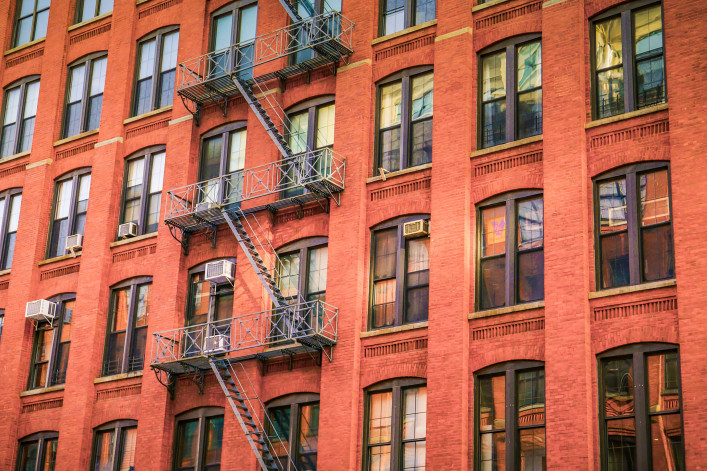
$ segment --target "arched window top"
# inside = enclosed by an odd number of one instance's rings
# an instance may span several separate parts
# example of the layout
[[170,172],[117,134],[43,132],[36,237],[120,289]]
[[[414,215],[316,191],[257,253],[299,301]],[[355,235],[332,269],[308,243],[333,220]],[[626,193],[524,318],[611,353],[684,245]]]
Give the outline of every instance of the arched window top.
[[312,247],[322,245],[326,245],[328,242],[328,238],[325,236],[316,236],[314,237],[309,237],[290,242],[278,248],[277,248],[276,252],[281,253],[293,251],[308,247]]
[[23,188],[21,187],[12,187],[14,188],[10,188],[3,190],[0,191],[0,198],[2,198],[7,196],[11,196],[17,194],[22,193]]
[[426,378],[408,377],[402,377],[387,380],[376,383],[365,388],[366,392],[371,393],[379,391],[390,390],[397,387],[399,388],[403,388],[412,386],[425,385],[427,381]]
[[180,25],[170,25],[164,26],[147,33],[138,39],[138,42],[141,42],[150,39],[159,35],[179,30]]
[[111,289],[118,289],[127,287],[133,285],[147,283],[152,283],[152,276],[138,276],[136,277],[132,277],[128,279],[123,280],[111,286]]
[[601,180],[614,178],[633,173],[670,167],[670,161],[653,161],[651,162],[640,162],[613,168],[593,177],[594,180]]
[[125,157],[125,160],[129,160],[133,158],[140,157],[149,154],[162,152],[166,152],[166,144],[159,144],[157,145],[149,146],[136,151]]
[[473,373],[478,376],[491,375],[497,374],[514,370],[541,368],[544,366],[544,362],[535,360],[514,360],[510,361],[504,362],[485,367]]
[[477,202],[477,207],[489,206],[509,201],[543,194],[543,189],[522,189],[520,190],[515,190],[492,196],[478,203]]
[[108,52],[106,49],[101,51],[97,51],[90,53],[84,55],[76,59],[67,65],[68,68],[70,68],[87,61],[93,59],[105,56],[107,56]]
[[678,344],[665,343],[659,342],[647,342],[643,343],[635,343],[612,348],[604,351],[597,354],[597,358],[603,358],[607,357],[631,355],[635,353],[647,352],[655,352],[657,353],[661,351],[671,350],[675,350],[679,348]]
[[49,301],[56,302],[58,303],[76,299],[76,293],[60,293],[52,296],[48,298]]
[[388,83],[400,80],[406,77],[416,76],[417,75],[433,71],[435,67],[431,64],[427,65],[422,65],[414,67],[403,69],[388,75],[382,78],[376,82],[376,86],[384,85]]
[[204,417],[208,417],[222,415],[225,413],[225,408],[216,406],[209,406],[205,407],[200,407],[188,410],[177,415],[175,419],[179,421],[183,420],[196,419]]
[[287,108],[286,113],[291,114],[306,110],[307,109],[324,105],[333,104],[335,103],[335,95],[332,94],[328,95],[323,95],[315,97],[310,98],[299,102]]
[[430,220],[430,214],[422,213],[413,213],[415,214],[404,215],[395,217],[379,223],[369,228],[373,231],[390,228],[401,225],[403,223],[421,219]]
[[294,394],[289,394],[275,398],[267,402],[266,406],[267,408],[278,407],[301,403],[314,402],[319,401],[320,395],[317,393],[292,393]]
[[214,16],[220,15],[227,12],[231,12],[240,8],[253,4],[257,4],[257,0],[237,0],[219,8],[210,13]]
[[116,428],[133,427],[137,426],[138,422],[137,420],[129,419],[119,419],[117,420],[111,421],[98,426],[93,429],[96,431],[100,431],[114,429]]
[[42,439],[53,438],[57,438],[60,432],[57,431],[42,431],[36,432],[31,434],[24,437],[19,440],[21,442],[32,441]]
[[201,135],[201,140],[229,132],[234,131],[238,131],[246,129],[247,125],[247,120],[240,120],[229,123],[223,124],[213,128],[206,132]]
[[4,89],[7,90],[22,85],[26,83],[32,82],[40,79],[41,76],[38,74],[34,74],[32,75],[26,76],[18,79],[6,85],[5,85]]
[[485,47],[478,52],[479,55],[483,55],[499,51],[507,48],[507,47],[516,45],[541,39],[541,32],[531,33],[518,35],[502,39]]
[[72,178],[76,176],[87,174],[91,172],[92,167],[82,167],[67,172],[55,178],[56,182]]

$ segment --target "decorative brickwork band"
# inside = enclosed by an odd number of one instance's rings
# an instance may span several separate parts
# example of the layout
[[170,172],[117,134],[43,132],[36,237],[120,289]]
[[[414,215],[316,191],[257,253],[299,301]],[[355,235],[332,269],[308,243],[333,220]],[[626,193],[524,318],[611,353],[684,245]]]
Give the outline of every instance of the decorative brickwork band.
[[674,296],[665,298],[617,305],[606,306],[594,308],[594,321],[600,321],[628,317],[632,316],[662,312],[673,312],[677,311],[677,298]]
[[509,20],[537,11],[541,10],[542,6],[543,0],[538,0],[517,7],[504,10],[483,18],[477,19],[474,24],[474,28],[477,30],[484,29]]
[[144,9],[138,12],[138,19],[142,19],[151,15],[159,12],[178,4],[182,4],[182,0],[167,0]]
[[377,51],[374,55],[374,60],[377,61],[385,59],[399,54],[408,52],[430,45],[434,44],[435,33],[417,38],[392,46]]
[[364,358],[368,358],[388,355],[418,350],[426,350],[428,342],[427,337],[423,338],[409,339],[401,341],[396,341],[383,344],[368,346],[364,347]]
[[148,133],[154,131],[158,129],[167,128],[170,119],[165,119],[163,120],[157,121],[133,128],[127,131],[126,132],[126,139],[128,139]]
[[69,43],[72,45],[88,39],[94,38],[94,37],[107,32],[111,31],[111,23],[109,23],[100,25],[88,30],[75,34],[69,38]]
[[295,211],[289,212],[282,214],[278,213],[276,217],[275,223],[279,224],[288,222],[326,212],[326,210],[320,206],[315,206],[306,208],[301,211]]
[[43,56],[44,52],[44,47],[34,50],[25,54],[6,60],[6,68],[10,68],[19,65],[36,58]]
[[641,139],[669,132],[669,123],[667,119],[654,122],[629,128],[622,129],[598,135],[591,138],[590,148],[593,149],[629,140]]
[[149,245],[119,252],[113,254],[113,261],[114,263],[126,261],[131,260],[137,257],[140,257],[156,253],[156,244]]
[[474,169],[474,173],[476,177],[487,175],[496,172],[510,169],[516,167],[530,164],[542,161],[543,156],[542,151],[538,151],[517,155],[511,156],[476,165]]
[[431,177],[427,177],[417,180],[393,185],[372,191],[370,194],[370,201],[379,201],[390,197],[397,196],[411,192],[429,189],[430,187]]
[[5,169],[4,169],[0,171],[0,178],[5,177],[23,172],[26,168],[26,164],[21,164],[23,165],[19,165]]
[[95,400],[96,402],[126,396],[140,394],[141,390],[141,384],[132,384],[134,385],[123,386],[115,388],[98,391],[96,393]]
[[67,275],[78,272],[80,268],[79,262],[74,264],[62,267],[44,271],[40,273],[40,280],[42,281],[59,277]]
[[60,160],[85,152],[94,149],[94,146],[97,140],[92,140],[92,141],[84,143],[80,145],[62,150],[55,153],[55,160]]
[[544,318],[536,318],[525,320],[505,323],[484,327],[477,328],[472,331],[472,340],[482,340],[516,334],[544,329]]
[[5,290],[7,290],[9,287],[9,280],[3,280],[5,281],[0,281],[0,291]]
[[26,403],[22,405],[22,413],[28,413],[55,408],[59,408],[63,406],[63,398],[53,398],[55,399],[50,399]]
[[274,361],[266,363],[264,367],[264,373],[267,374],[280,372],[303,368],[318,366],[312,357],[304,357],[302,358],[294,358],[291,362],[287,360],[281,361]]

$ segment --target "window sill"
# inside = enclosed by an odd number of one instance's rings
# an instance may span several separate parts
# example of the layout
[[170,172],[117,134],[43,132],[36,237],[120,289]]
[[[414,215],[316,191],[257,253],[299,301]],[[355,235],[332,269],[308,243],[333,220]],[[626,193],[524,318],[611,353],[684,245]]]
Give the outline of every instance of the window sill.
[[42,260],[38,262],[38,266],[41,266],[61,261],[80,257],[81,253],[79,253],[75,255],[69,254],[65,255],[51,258]]
[[154,232],[146,234],[109,243],[111,248],[120,246],[127,245],[131,243],[153,238],[157,238],[157,232]]
[[627,286],[590,292],[588,297],[590,299],[594,299],[607,297],[630,293],[656,289],[667,287],[676,286],[676,279],[670,279],[653,282],[645,283],[637,285]]
[[4,164],[4,163],[24,157],[29,156],[31,153],[31,149],[30,151],[26,151],[15,154],[2,158],[0,158],[0,164]]
[[541,134],[539,135],[533,136],[499,145],[474,151],[471,153],[470,157],[473,158],[513,148],[518,147],[543,140],[543,135]]
[[477,311],[469,314],[468,318],[471,319],[485,318],[505,314],[519,312],[536,309],[543,308],[545,307],[545,301],[537,301],[518,305],[480,311]]
[[99,377],[94,379],[94,384],[98,384],[103,383],[125,379],[137,377],[143,377],[143,371],[141,370],[137,371],[112,375]]
[[365,183],[371,183],[381,181],[385,181],[389,179],[408,174],[428,169],[432,167],[432,162],[427,164],[419,165],[420,166],[411,167],[401,170],[387,173],[383,176],[380,175],[367,178]]
[[152,111],[136,116],[125,119],[123,122],[124,125],[128,124],[156,115],[172,110],[173,106],[172,105]]
[[378,44],[421,30],[437,24],[437,20],[436,19],[408,28],[404,29],[395,33],[393,33],[373,39],[371,44],[374,45]]
[[45,41],[46,37],[44,37],[16,47],[8,50],[4,52],[4,55],[7,56],[19,51],[26,49],[41,43]]
[[54,148],[55,147],[71,142],[82,139],[82,138],[97,134],[99,133],[99,129],[94,129],[96,130],[92,130],[59,140],[53,143]]
[[80,23],[75,24],[68,27],[67,31],[70,32],[77,29],[81,28],[85,26],[99,21],[111,16],[113,12],[111,11],[84,21]]
[[0,270],[0,276],[2,276],[7,275],[11,273],[11,269],[6,269],[4,270]]
[[508,2],[510,0],[492,0],[492,1],[480,4],[475,5],[472,9],[472,13],[486,9],[497,5],[500,4]]
[[40,388],[24,391],[20,393],[20,397],[32,396],[47,393],[58,391],[63,391],[65,388],[65,384],[61,384],[53,386],[50,387]]
[[630,119],[637,117],[646,115],[669,109],[668,103],[661,103],[661,104],[639,110],[606,118],[595,120],[585,124],[585,129],[589,129],[600,126],[613,123]]
[[428,321],[418,322],[419,323],[408,324],[386,328],[363,332],[360,333],[360,338],[366,338],[384,335],[401,332],[425,328],[429,327],[428,326]]

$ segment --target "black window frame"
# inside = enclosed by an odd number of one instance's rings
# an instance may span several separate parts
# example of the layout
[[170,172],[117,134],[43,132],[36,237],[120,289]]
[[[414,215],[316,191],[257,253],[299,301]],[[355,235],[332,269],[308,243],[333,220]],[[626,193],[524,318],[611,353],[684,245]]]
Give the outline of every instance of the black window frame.
[[[533,360],[518,360],[496,364],[478,371],[474,373],[474,469],[481,469],[481,438],[483,434],[480,428],[480,381],[487,377],[505,376],[505,387],[504,398],[505,408],[504,412],[505,454],[506,470],[520,470],[520,429],[547,428],[546,416],[543,425],[520,426],[518,423],[517,412],[520,408],[518,394],[518,373],[537,371],[543,371],[543,390],[545,386],[545,362]],[[547,411],[547,398],[544,392],[544,399],[545,411]],[[495,429],[487,433],[501,432],[501,429]]]
[[98,439],[99,433],[104,432],[113,431],[114,437],[113,455],[111,459],[112,464],[111,471],[120,471],[120,460],[118,459],[123,453],[125,444],[123,438],[123,431],[129,429],[137,429],[138,421],[126,419],[109,422],[93,429],[93,434],[91,460],[91,469],[95,469],[97,464],[96,462],[98,449]]
[[[47,259],[66,255],[68,251],[64,248],[60,247],[56,248],[59,254],[55,255],[52,254],[52,241],[54,234],[54,229],[56,206],[58,202],[60,184],[68,180],[72,180],[73,182],[71,199],[68,219],[69,225],[67,233],[67,237],[76,234],[77,217],[79,214],[77,210],[78,200],[80,189],[80,178],[86,175],[91,175],[92,167],[84,167],[64,174],[54,180],[54,187],[50,218],[46,255]],[[89,184],[89,196],[87,203],[86,216],[88,211],[88,203],[90,200],[90,182]]]
[[385,31],[386,3],[387,0],[379,0],[378,27],[378,37],[382,37],[398,33],[412,27],[420,25],[437,19],[437,1],[435,0],[435,14],[433,19],[422,22],[417,22],[416,13],[417,0],[403,0],[405,4],[403,8],[404,14],[404,24],[402,30],[393,31],[389,32]]
[[[658,105],[662,103],[667,103],[668,96],[667,91],[667,78],[665,56],[665,19],[662,0],[637,0],[619,5],[591,18],[589,28],[590,59],[591,75],[591,94],[592,116],[594,120],[608,118]],[[636,59],[634,48],[634,28],[633,13],[637,10],[657,5],[660,5],[662,23],[661,27],[662,35],[663,78],[664,98],[662,102],[649,104],[641,108],[637,108]],[[624,88],[624,111],[619,113],[611,114],[601,117],[599,112],[597,74],[599,73],[597,69],[595,48],[596,44],[595,28],[597,23],[617,16],[621,17],[622,61]]]
[[[38,322],[33,330],[33,337],[30,361],[30,368],[28,377],[27,390],[38,390],[58,385],[65,384],[65,377],[58,378],[60,372],[57,368],[57,364],[59,347],[61,343],[71,343],[71,339],[67,342],[61,342],[61,335],[64,322],[65,310],[65,304],[70,301],[76,301],[76,293],[64,293],[52,297],[47,300],[57,303],[56,313],[56,317],[51,324],[44,322]],[[39,334],[40,330],[53,330],[52,341],[50,348],[50,354],[47,360],[47,376],[44,385],[33,387],[35,380],[36,355],[39,344]],[[75,314],[72,310],[72,319]],[[68,358],[67,360],[67,372],[68,370]]]
[[[177,91],[176,72],[179,63],[177,58],[177,64],[175,68],[168,71],[161,71],[161,67],[164,45],[164,36],[168,35],[175,32],[180,35],[180,25],[171,25],[156,30],[140,38],[136,43],[135,62],[133,77],[130,116],[135,117],[150,113],[154,111],[172,106],[174,95]],[[143,44],[155,39],[155,51],[151,79],[150,106],[148,110],[138,114],[138,89],[141,53],[141,48]],[[162,82],[162,75],[170,72],[173,69],[175,73],[174,91],[171,97],[171,102],[162,106],[160,102],[161,94],[159,93]],[[177,49],[179,46],[179,40],[178,38]]]
[[[101,375],[107,376],[144,370],[144,365],[146,344],[143,348],[143,358],[135,357],[133,338],[136,334],[138,329],[148,329],[149,323],[149,310],[147,314],[147,325],[135,327],[138,304],[138,289],[143,286],[148,285],[148,300],[145,308],[148,310],[152,287],[152,277],[146,276],[128,279],[111,287],[109,309],[107,319]],[[129,308],[127,324],[125,330],[125,340],[123,344],[123,354],[119,370],[112,370],[109,363],[109,356],[111,333],[111,326],[116,314],[116,295],[118,291],[128,289],[128,304]]]
[[[633,286],[660,280],[643,281],[643,249],[641,245],[640,198],[639,175],[665,169],[668,176],[668,190],[670,217],[670,222],[656,224],[648,227],[653,227],[666,224],[670,226],[670,234],[673,244],[673,252],[672,269],[675,270],[674,250],[675,244],[673,226],[672,188],[670,163],[666,161],[659,162],[646,162],[627,165],[601,174],[593,179],[593,190],[594,240],[595,266],[595,290],[613,289],[625,286]],[[627,227],[629,248],[629,274],[630,282],[626,285],[620,285],[603,288],[601,252],[601,226],[599,184],[613,180],[617,180],[622,178],[626,180]],[[675,279],[674,272],[673,276],[664,279]]]
[[[536,42],[540,44],[541,63],[542,65],[542,39],[540,33],[531,33],[517,36],[501,41],[479,51],[477,61],[478,74],[477,81],[477,146],[478,150],[490,148],[519,140],[518,135],[519,110],[518,97],[522,93],[518,93],[517,61],[519,48]],[[505,70],[506,78],[505,88],[506,92],[505,101],[506,106],[504,138],[501,142],[484,145],[484,129],[485,125],[484,104],[502,99],[489,100],[485,102],[483,98],[483,62],[485,57],[496,54],[505,50],[506,64]],[[541,103],[540,132],[524,137],[524,139],[536,136],[542,136],[542,105]],[[542,78],[541,79],[541,86],[521,92],[528,93],[543,89]]]
[[603,393],[606,382],[604,374],[605,363],[612,360],[632,359],[634,413],[630,415],[615,416],[613,420],[632,417],[634,421],[636,436],[636,458],[638,465],[637,469],[649,471],[652,467],[652,463],[650,443],[651,434],[650,425],[650,417],[658,415],[667,415],[676,414],[675,410],[652,412],[648,411],[649,401],[647,385],[648,381],[646,356],[664,353],[675,353],[677,357],[677,392],[680,406],[677,410],[680,415],[682,438],[681,445],[682,469],[685,470],[685,430],[684,426],[680,352],[679,345],[663,343],[637,343],[615,348],[596,355],[598,380],[597,385],[600,455],[600,469],[605,471],[608,467],[608,437]]
[[[290,437],[279,437],[285,439],[289,445],[288,453],[292,461],[288,460],[285,464],[285,468],[280,471],[295,471],[292,462],[298,464],[301,457],[299,452],[300,446],[300,434],[301,430],[300,409],[303,406],[320,405],[320,399],[319,394],[313,393],[297,393],[278,398],[270,401],[266,404],[265,409],[267,416],[267,421],[268,435],[271,431],[270,427],[274,425],[273,419],[271,415],[271,409],[290,407],[290,421],[289,423]],[[271,435],[270,438],[276,448],[277,446]],[[318,451],[314,455],[318,455]]]
[[[21,201],[23,188],[11,188],[0,192],[0,201],[4,199],[5,201],[2,212],[0,212],[0,270],[7,270],[11,269],[12,262],[14,258],[14,249],[16,242],[12,242],[12,255],[9,251],[8,240],[10,233],[8,233],[9,219],[11,216],[12,204],[18,196],[20,199],[20,205],[18,219],[21,213]],[[17,230],[14,233],[16,238]],[[10,263],[8,264],[8,258]]]
[[[38,95],[41,90],[40,75],[31,75],[16,81],[10,84],[3,89],[3,95],[2,114],[0,117],[0,132],[4,129],[5,116],[7,112],[8,98],[8,93],[16,88],[20,88],[20,95],[17,114],[15,121],[14,140],[13,150],[11,154],[4,156],[0,153],[0,157],[4,158],[24,152],[31,152],[34,130],[34,121],[32,124],[33,129],[29,144],[29,148],[22,152],[22,138],[25,125],[24,121],[31,119],[36,120],[36,114],[30,118],[24,118],[25,109],[27,104],[27,90],[30,85],[37,82],[40,87]],[[2,148],[2,135],[0,134],[0,152]]]
[[[203,407],[180,414],[175,417],[175,425],[172,452],[172,462],[170,468],[173,471],[179,471],[177,464],[177,459],[180,448],[180,439],[179,435],[181,423],[189,421],[198,420],[198,428],[197,461],[194,467],[195,471],[202,471],[204,468],[203,464],[205,453],[206,420],[222,418],[225,426],[225,409],[221,407]],[[220,452],[223,453],[223,441]]]
[[[518,260],[520,252],[518,248],[518,203],[540,197],[544,205],[543,189],[525,190],[506,193],[483,201],[476,206],[476,235],[475,303],[476,311],[480,311],[531,303],[544,300],[544,292],[542,298],[523,302],[519,301],[518,270]],[[489,307],[482,307],[481,301],[482,295],[482,259],[500,258],[505,257],[505,301],[503,306]],[[483,217],[482,212],[487,209],[505,206],[505,254],[482,257]],[[542,247],[531,248],[521,253],[527,253],[539,251],[544,251],[544,236]],[[543,237],[544,235],[544,213],[543,215]],[[544,283],[544,266],[543,268],[543,285]]]
[[110,0],[113,5],[112,5],[112,9],[100,14],[102,4],[107,0],[96,0],[93,16],[84,20],[82,19],[85,4],[85,0],[77,0],[76,4],[75,13],[74,24],[78,24],[83,22],[87,22],[99,16],[103,15],[107,15],[113,11],[114,5],[114,1]]
[[[15,0],[15,8],[12,37],[12,47],[15,48],[46,38],[46,35],[41,37],[35,37],[37,25],[37,19],[38,15],[50,9],[51,3],[45,8],[37,11],[37,4],[40,0],[34,0],[34,7],[32,13],[23,17],[20,17],[21,13],[21,4],[23,0]],[[32,16],[32,24],[30,36],[30,40],[26,43],[18,44],[19,38],[19,29],[18,29],[20,21],[29,17]],[[48,31],[48,19],[45,27]]]
[[[375,127],[374,142],[374,164],[373,175],[378,175],[379,169],[383,167],[380,134],[396,127],[400,128],[400,152],[399,168],[395,170],[385,170],[388,172],[405,170],[430,164],[432,160],[432,151],[430,155],[430,161],[416,165],[411,165],[412,151],[412,124],[432,120],[434,128],[434,69],[433,64],[406,69],[391,75],[377,82],[376,87]],[[417,77],[432,73],[433,81],[433,101],[432,114],[413,120],[412,115],[412,80]],[[386,86],[396,83],[401,81],[401,124],[382,129],[380,128],[381,116],[382,89]]]
[[[403,465],[403,440],[402,436],[403,420],[403,390],[416,389],[427,386],[427,378],[406,377],[388,380],[372,385],[364,390],[362,448],[362,471],[369,471],[369,447],[382,445],[378,444],[370,445],[369,439],[370,401],[371,396],[379,393],[392,392],[391,441],[390,439],[391,458],[390,470],[401,470]],[[425,442],[428,437],[426,432]]]
[[[145,160],[143,171],[142,190],[140,198],[140,204],[139,217],[137,225],[137,236],[151,234],[146,232],[145,233],[149,206],[149,198],[158,193],[149,193],[152,177],[152,173],[155,154],[165,153],[165,156],[162,170],[163,178],[166,165],[166,145],[158,145],[143,149],[133,154],[125,159],[119,218],[119,224],[124,224],[131,221],[124,221],[125,216],[127,188],[128,180],[128,170],[131,162],[141,159]],[[163,184],[159,191],[160,197],[159,207],[162,203]],[[158,207],[158,214],[160,208]],[[150,233],[156,233],[156,231]]]
[[[91,131],[98,130],[99,127],[88,129],[90,114],[89,116],[90,100],[98,95],[91,96],[90,92],[93,81],[93,70],[94,63],[105,58],[107,68],[107,63],[108,51],[100,51],[85,56],[73,62],[67,66],[67,78],[65,84],[65,92],[62,117],[61,132],[62,139],[73,137]],[[82,96],[80,101],[81,105],[81,119],[79,131],[76,134],[68,135],[68,118],[69,102],[71,90],[71,85],[72,69],[85,65]],[[101,92],[101,113],[99,113],[99,126],[102,112],[102,97],[104,92]],[[105,88],[105,76],[104,81],[103,88]]]
[[[55,442],[58,449],[58,443],[59,433],[52,431],[46,431],[42,432],[38,432],[20,439],[18,445],[18,449],[15,469],[18,471],[23,471],[21,459],[22,455],[22,450],[24,446],[37,441],[37,454],[35,462],[35,470],[41,470],[45,469],[46,464],[44,461],[46,449],[48,442]],[[56,453],[53,458],[56,460]]]

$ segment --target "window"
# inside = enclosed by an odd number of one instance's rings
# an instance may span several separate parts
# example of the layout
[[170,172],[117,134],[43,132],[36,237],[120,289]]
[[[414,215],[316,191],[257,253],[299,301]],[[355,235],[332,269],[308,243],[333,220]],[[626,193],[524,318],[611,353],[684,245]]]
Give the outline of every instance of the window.
[[17,0],[16,5],[16,19],[14,35],[13,47],[18,47],[35,40],[46,37],[50,0]]
[[111,297],[110,313],[108,317],[108,324],[106,346],[102,371],[103,376],[142,370],[144,365],[144,361],[150,305],[151,278],[144,277],[130,280],[113,287]]
[[539,191],[524,191],[499,196],[483,203],[477,210],[477,233],[479,237],[477,249],[478,258],[477,271],[477,309],[482,310],[541,300],[544,298],[544,276],[543,197]]
[[601,450],[601,468],[606,471],[639,469],[644,470],[685,470],[681,410],[679,359],[677,346],[654,344],[636,344],[610,351],[599,356],[599,378]]
[[[288,111],[288,118],[290,122],[288,138],[288,144],[295,155],[305,154],[308,150],[332,149],[334,142],[335,116],[335,106],[333,102],[333,97],[329,96],[318,99],[308,101]],[[326,168],[329,161],[328,155],[315,155],[307,156],[311,161],[307,163],[305,171],[315,171],[322,175],[326,175],[330,169]],[[287,175],[286,182],[298,182],[296,175],[304,170],[300,168],[299,161],[291,162],[286,169]],[[286,198],[300,195],[309,191],[300,186],[283,190],[282,198]]]
[[123,190],[123,202],[121,210],[120,224],[133,223],[137,225],[137,234],[141,235],[156,232],[159,225],[159,215],[164,172],[165,152],[163,147],[142,150],[139,156],[127,159],[125,168]]
[[28,389],[42,388],[65,383],[71,340],[71,326],[75,300],[75,294],[62,294],[48,300],[57,303],[57,317],[51,324],[44,322],[37,322],[32,353],[29,383]]
[[[319,396],[315,394],[297,394],[270,402],[267,407],[268,420],[266,424],[268,437],[273,445],[274,456],[276,465],[282,471],[316,471],[317,467],[318,436],[319,428]],[[288,457],[289,455],[294,463],[294,468]]]
[[137,116],[158,109],[172,105],[175,85],[179,34],[179,30],[173,27],[154,32],[138,43],[138,47],[135,86],[132,115]]
[[134,470],[135,453],[137,432],[137,422],[132,420],[122,420],[104,425],[96,429],[94,435],[92,466],[91,471],[130,471]]
[[426,409],[427,389],[424,380],[412,378],[389,381],[375,386],[368,390],[365,395],[364,440],[364,469],[368,471],[402,470],[407,471],[424,471],[426,452]]
[[372,238],[372,257],[371,318],[369,324],[369,329],[426,321],[428,314],[429,284],[429,236],[407,239],[403,237],[403,227],[404,223],[420,219],[429,219],[429,215],[404,217],[381,225],[374,230]]
[[112,11],[113,7],[113,0],[77,0],[76,15],[76,23],[80,23]]
[[173,466],[173,471],[218,471],[221,467],[221,455],[223,431],[224,408],[211,407],[199,409],[183,414],[178,417],[175,439]]
[[92,55],[82,59],[80,63],[74,65],[69,68],[66,93],[66,104],[63,128],[63,138],[69,137],[99,128],[106,72],[107,57],[104,52],[97,55]]
[[[342,0],[295,0],[294,3],[297,11],[301,18],[306,19],[326,13],[334,11],[340,12],[341,8]],[[298,48],[302,45],[313,42],[312,33],[308,27],[296,28],[296,38],[293,39],[291,48]],[[291,62],[295,64],[304,62],[314,58],[318,55],[315,50],[311,48],[307,48],[296,52],[291,57]],[[315,26],[333,35],[340,34],[340,26],[334,18],[328,16],[328,20],[319,20],[322,21],[329,21],[328,25],[319,25]]]
[[650,163],[630,166],[608,173],[595,181],[595,212],[597,267],[597,284],[603,289],[675,278],[670,192],[670,179],[668,163]]
[[[214,77],[233,70],[237,67],[242,70],[238,73],[238,78],[247,79],[252,78],[253,71],[251,67],[255,58],[255,47],[254,40],[256,36],[257,14],[257,0],[239,0],[217,10],[212,16],[212,21],[210,45],[210,52],[218,52],[212,55],[210,76]],[[230,47],[236,44],[240,46],[237,50]]]
[[[238,202],[242,199],[244,176],[242,171],[245,165],[247,132],[245,122],[229,124],[211,131],[202,136],[199,181],[204,183],[200,193],[205,201],[218,204],[222,204],[226,202]],[[227,175],[227,178],[219,178]]]
[[541,43],[540,38],[526,35],[499,43],[480,56],[481,81],[480,88],[480,113],[479,140],[481,149],[537,135],[542,134],[542,76]]
[[11,268],[13,259],[20,213],[22,197],[22,189],[18,188],[0,192],[0,270],[6,270]]
[[74,171],[56,182],[54,194],[54,203],[52,213],[52,222],[50,228],[50,241],[48,249],[48,258],[61,256],[66,254],[66,238],[71,235],[84,233],[89,194],[91,179],[90,168]]
[[280,289],[284,297],[289,300],[294,301],[298,292],[302,294],[306,301],[325,300],[328,256],[327,238],[306,239],[287,246],[277,251],[280,261],[278,283]]
[[663,43],[662,9],[660,3],[643,0],[619,6],[593,19],[591,26],[594,55],[593,85],[594,89],[594,116],[598,119],[632,111],[655,105],[666,101]]
[[382,0],[381,5],[381,15],[379,23],[379,30],[380,36],[392,34],[407,28],[421,24],[436,19],[436,0]]
[[476,425],[475,446],[475,469],[539,471],[547,470],[546,455],[545,422],[545,385],[543,363],[534,361],[522,361],[497,365],[481,371],[475,377],[475,417]]
[[0,138],[0,158],[31,150],[40,83],[39,78],[35,76],[24,79],[11,87],[5,89],[2,125],[2,134]]
[[395,75],[378,85],[378,139],[377,162],[374,173],[378,173],[380,167],[389,172],[429,163],[432,158],[433,72],[427,68],[416,68]]
[[0,309],[0,342],[2,338],[2,333],[4,322],[4,315],[5,311],[4,309]]
[[58,441],[58,432],[40,432],[25,438],[20,441],[17,462],[17,471],[55,471],[56,456]]

